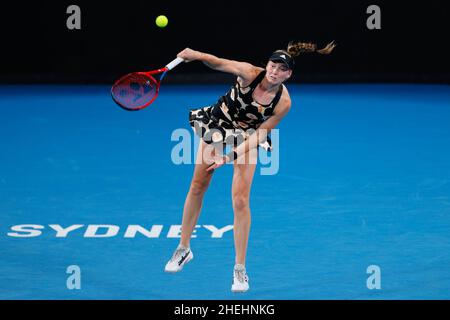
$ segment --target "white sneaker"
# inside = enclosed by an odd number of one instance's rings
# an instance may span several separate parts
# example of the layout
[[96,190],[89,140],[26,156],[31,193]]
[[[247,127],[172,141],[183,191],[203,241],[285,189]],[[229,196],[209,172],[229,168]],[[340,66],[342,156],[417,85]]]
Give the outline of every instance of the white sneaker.
[[245,292],[250,289],[249,288],[249,280],[248,276],[246,272],[245,266],[241,264],[237,264],[234,268],[233,277],[233,283],[231,289],[232,292]]
[[171,259],[167,263],[165,267],[165,272],[173,273],[181,271],[184,265],[188,262],[194,258],[192,251],[188,248],[179,245],[175,251]]

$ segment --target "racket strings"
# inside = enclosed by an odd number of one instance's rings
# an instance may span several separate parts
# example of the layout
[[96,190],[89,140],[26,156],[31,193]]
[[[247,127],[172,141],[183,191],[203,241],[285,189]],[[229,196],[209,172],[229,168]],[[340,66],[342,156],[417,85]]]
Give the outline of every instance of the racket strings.
[[158,88],[157,81],[153,77],[144,75],[142,74],[134,73],[126,76],[118,81],[112,88],[112,95],[115,101],[127,109],[139,109],[151,102],[157,94]]

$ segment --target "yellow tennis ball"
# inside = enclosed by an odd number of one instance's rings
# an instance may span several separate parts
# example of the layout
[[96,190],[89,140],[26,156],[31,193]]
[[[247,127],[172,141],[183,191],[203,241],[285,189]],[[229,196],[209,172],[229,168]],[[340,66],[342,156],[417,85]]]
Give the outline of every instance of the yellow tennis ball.
[[161,28],[163,28],[167,26],[168,22],[168,18],[164,15],[160,15],[156,18],[156,22],[155,20],[157,26]]

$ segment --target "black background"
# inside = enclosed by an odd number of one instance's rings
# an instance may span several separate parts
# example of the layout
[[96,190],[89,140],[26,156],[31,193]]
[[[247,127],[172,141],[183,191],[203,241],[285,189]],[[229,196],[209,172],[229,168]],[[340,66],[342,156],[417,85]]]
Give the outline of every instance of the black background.
[[[432,0],[419,2],[401,1],[265,1],[178,1],[174,0],[152,1],[129,0],[117,2],[95,1],[52,1],[14,2],[1,8],[1,62],[0,81],[8,83],[38,82],[73,83],[109,83],[124,73],[158,68],[170,62],[182,48],[188,47],[226,58],[243,61],[262,66],[272,51],[285,48],[290,40],[316,41],[320,47],[333,39],[339,44],[331,56],[306,54],[296,59],[294,82],[450,82],[449,50],[447,49],[450,6],[447,1]],[[195,61],[178,69],[164,81],[221,81],[226,78]],[[67,7],[76,3],[81,9],[81,30],[70,30],[66,27]],[[366,27],[367,7],[376,3],[381,9],[381,30],[370,30]],[[156,27],[154,20],[160,13],[169,17],[169,25],[163,29]]]

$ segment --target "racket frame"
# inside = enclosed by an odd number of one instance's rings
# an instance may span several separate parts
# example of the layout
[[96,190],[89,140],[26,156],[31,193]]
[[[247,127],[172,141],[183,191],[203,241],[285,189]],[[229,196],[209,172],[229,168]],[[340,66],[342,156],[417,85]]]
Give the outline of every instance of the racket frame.
[[[159,88],[162,80],[168,71],[172,69],[185,60],[178,57],[172,61],[164,67],[159,69],[154,70],[145,72],[133,72],[126,75],[117,80],[113,85],[111,89],[111,94],[114,101],[122,108],[128,111],[136,111],[141,110],[145,108],[153,102],[157,97],[159,93]],[[117,84],[121,82],[124,79],[134,74],[143,75],[150,79],[156,86],[154,95],[150,101],[141,106],[137,108],[129,108],[117,101],[114,95],[113,90]],[[153,75],[159,74],[162,73],[158,81]]]

